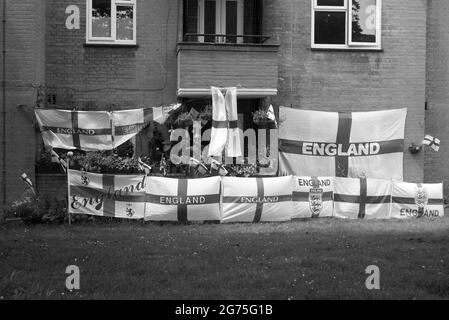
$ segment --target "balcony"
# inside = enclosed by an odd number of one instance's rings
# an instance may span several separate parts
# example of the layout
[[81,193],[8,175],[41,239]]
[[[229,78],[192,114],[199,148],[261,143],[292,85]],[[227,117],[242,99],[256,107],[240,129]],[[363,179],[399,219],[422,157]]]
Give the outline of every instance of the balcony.
[[225,87],[238,87],[238,98],[258,98],[276,95],[278,83],[278,44],[267,44],[268,37],[209,34],[185,34],[182,42],[178,43],[177,49],[178,69],[178,97],[184,98],[203,97],[210,95],[210,86]]

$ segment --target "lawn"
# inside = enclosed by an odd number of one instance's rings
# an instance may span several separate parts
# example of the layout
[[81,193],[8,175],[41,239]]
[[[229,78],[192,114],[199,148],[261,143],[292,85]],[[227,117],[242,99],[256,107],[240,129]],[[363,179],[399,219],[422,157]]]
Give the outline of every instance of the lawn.
[[[407,221],[345,221],[330,219],[302,221],[278,224],[184,225],[165,224],[119,223],[84,224],[69,226],[4,227],[0,229],[0,299],[180,299],[408,299],[449,298],[449,218],[433,220],[415,219]],[[65,270],[68,265],[78,265],[81,272],[81,290],[70,292],[65,289]],[[371,264],[380,267],[380,290],[370,291],[365,288],[365,268]]]

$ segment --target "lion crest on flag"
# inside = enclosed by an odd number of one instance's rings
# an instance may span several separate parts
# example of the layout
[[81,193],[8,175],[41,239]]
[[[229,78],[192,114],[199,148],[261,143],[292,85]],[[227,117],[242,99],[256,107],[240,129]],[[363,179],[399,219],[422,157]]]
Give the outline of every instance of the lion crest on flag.
[[322,212],[323,206],[323,199],[322,197],[323,193],[323,189],[319,188],[311,188],[309,194],[309,203],[310,209],[312,213],[312,218],[316,218],[319,217],[320,213]]
[[132,218],[134,216],[135,212],[132,207],[132,204],[128,204],[126,210],[126,215],[127,217]]
[[85,172],[82,172],[81,175],[81,181],[82,185],[88,186],[90,182],[90,180]]
[[424,188],[420,187],[417,191],[415,195],[415,203],[419,208],[423,208],[427,205],[428,201],[428,195]]

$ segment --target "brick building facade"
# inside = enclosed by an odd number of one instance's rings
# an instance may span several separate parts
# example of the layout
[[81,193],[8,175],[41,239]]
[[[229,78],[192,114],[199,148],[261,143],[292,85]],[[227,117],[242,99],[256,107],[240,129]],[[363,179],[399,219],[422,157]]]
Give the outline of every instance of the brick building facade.
[[[322,16],[312,9],[321,2],[325,4],[323,11],[330,23],[337,21],[340,2],[350,8],[345,0],[236,0],[232,1],[174,0],[135,1],[135,17],[136,43],[115,43],[87,40],[86,29],[89,24],[89,0],[30,0],[16,1],[4,0],[6,10],[0,12],[5,21],[5,45],[1,58],[5,65],[5,84],[0,96],[5,92],[5,117],[0,112],[0,135],[6,123],[6,137],[0,136],[7,146],[0,145],[2,153],[6,152],[6,167],[0,158],[1,171],[5,170],[6,182],[0,184],[2,204],[4,185],[7,204],[19,196],[25,189],[18,177],[25,171],[35,181],[36,143],[39,139],[31,107],[36,106],[37,92],[43,92],[46,107],[71,108],[76,107],[81,110],[123,109],[152,106],[206,96],[210,85],[239,87],[239,112],[248,114],[264,98],[276,106],[283,105],[299,108],[331,111],[367,111],[408,107],[404,156],[404,178],[410,182],[447,180],[449,176],[444,164],[447,131],[445,125],[449,80],[447,73],[449,34],[445,29],[449,5],[443,1],[427,0],[366,0],[381,5],[381,20],[377,36],[382,42],[377,46],[328,47],[311,45],[312,33],[318,34]],[[440,153],[427,152],[409,154],[408,145],[421,142],[425,133],[433,134],[443,141]],[[216,34],[246,34],[241,38],[222,38],[206,36],[211,30]],[[219,24],[220,10],[230,13]],[[66,21],[74,14],[75,20],[68,20],[74,28],[67,28]],[[114,33],[130,31],[121,25]],[[76,25],[76,9],[79,9],[79,30]],[[103,6],[111,0],[99,1],[93,4]],[[127,1],[119,1],[116,6],[127,6]],[[105,31],[98,26],[92,33]],[[215,17],[208,16],[208,12],[216,12]],[[335,7],[326,9],[330,3]]]

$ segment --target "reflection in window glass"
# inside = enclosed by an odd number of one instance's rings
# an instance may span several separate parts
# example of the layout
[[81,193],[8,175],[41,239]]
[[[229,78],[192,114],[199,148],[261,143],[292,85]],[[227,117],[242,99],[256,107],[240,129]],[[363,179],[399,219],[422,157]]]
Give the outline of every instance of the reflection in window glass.
[[92,37],[111,37],[111,0],[92,0]]
[[117,26],[116,24],[117,32],[117,40],[133,40],[133,36],[134,36],[133,32],[134,28],[133,23],[133,16],[134,14],[132,6],[117,6]]
[[344,6],[344,0],[317,0],[317,5],[320,6]]
[[346,21],[346,13],[344,12],[323,11],[315,12],[315,44],[346,44],[346,27],[345,29]]
[[376,0],[352,0],[352,42],[371,43],[376,43]]

